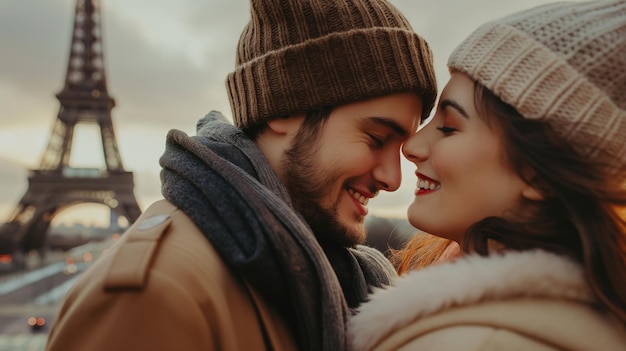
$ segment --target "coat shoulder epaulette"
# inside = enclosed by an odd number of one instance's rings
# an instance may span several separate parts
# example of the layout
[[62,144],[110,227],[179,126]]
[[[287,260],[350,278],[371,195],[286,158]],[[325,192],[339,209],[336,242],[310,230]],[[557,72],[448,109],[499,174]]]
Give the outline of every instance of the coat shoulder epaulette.
[[111,261],[105,278],[104,285],[104,290],[115,290],[124,289],[139,290],[143,289],[146,283],[149,270],[161,238],[166,232],[172,221],[172,214],[178,208],[164,200],[155,203],[149,207],[125,233],[123,240],[111,254]]

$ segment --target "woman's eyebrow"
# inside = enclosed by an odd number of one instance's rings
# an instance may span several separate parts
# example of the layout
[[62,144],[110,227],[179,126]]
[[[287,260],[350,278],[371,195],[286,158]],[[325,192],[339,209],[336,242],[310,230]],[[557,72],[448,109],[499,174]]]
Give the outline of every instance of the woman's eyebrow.
[[469,119],[469,115],[462,106],[453,100],[447,99],[440,101],[440,110],[444,110],[449,107],[453,108],[458,111],[461,115],[467,119]]

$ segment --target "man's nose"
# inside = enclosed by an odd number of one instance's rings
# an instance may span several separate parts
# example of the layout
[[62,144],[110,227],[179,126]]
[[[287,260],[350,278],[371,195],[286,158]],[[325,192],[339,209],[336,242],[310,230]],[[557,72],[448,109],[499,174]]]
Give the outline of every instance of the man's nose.
[[380,189],[392,192],[398,189],[401,183],[402,178],[400,164],[400,154],[397,148],[394,152],[390,151],[382,156],[380,161],[374,169],[372,174]]

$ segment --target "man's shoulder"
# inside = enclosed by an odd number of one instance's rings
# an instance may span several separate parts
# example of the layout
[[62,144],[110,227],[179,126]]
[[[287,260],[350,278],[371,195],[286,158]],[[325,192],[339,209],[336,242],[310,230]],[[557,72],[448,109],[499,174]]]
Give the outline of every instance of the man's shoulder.
[[[166,200],[161,200],[149,207],[129,230],[124,234],[122,241],[111,250],[104,279],[104,288],[108,290],[133,289],[145,289],[148,284],[158,282],[152,276],[167,277],[178,284],[195,284],[200,281],[214,279],[223,281],[224,276],[232,275],[209,241],[187,215]],[[221,285],[217,284],[213,288],[217,288]]]
[[[181,345],[182,349],[264,349],[264,328],[276,328],[285,335],[285,326],[274,313],[266,326],[261,326],[256,308],[266,308],[263,302],[255,300],[244,283],[223,262],[209,241],[185,214],[165,200],[150,206],[120,240],[82,276],[66,297],[50,335],[51,350],[83,349],[95,340],[101,340],[97,350],[124,348],[149,349],[170,349],[173,344]],[[141,324],[140,332],[127,332],[134,329]],[[92,321],[91,316],[98,316],[97,321]],[[219,340],[210,339],[219,334]],[[290,339],[281,343],[291,343]]]
[[79,303],[82,310],[90,310],[105,304],[111,306],[125,306],[124,309],[138,311],[145,310],[145,306],[160,305],[171,299],[177,299],[180,306],[193,306],[208,305],[221,306],[250,304],[251,300],[245,286],[241,283],[241,279],[229,270],[208,240],[186,215],[170,203],[165,201],[154,204],[147,209],[126,233],[84,273],[66,296],[63,310]]

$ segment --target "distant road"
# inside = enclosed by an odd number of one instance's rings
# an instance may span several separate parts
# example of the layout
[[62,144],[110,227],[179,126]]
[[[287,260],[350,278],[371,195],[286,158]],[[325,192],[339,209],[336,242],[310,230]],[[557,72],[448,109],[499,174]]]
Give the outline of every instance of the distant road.
[[0,351],[45,351],[45,347],[47,338],[47,334],[22,334],[20,335],[0,335]]
[[[0,351],[44,351],[48,332],[63,298],[79,277],[102,252],[102,250],[110,246],[111,242],[106,243],[88,244],[76,248],[64,255],[57,256],[39,267],[28,271],[0,275]],[[44,318],[46,322],[44,326],[35,330],[28,325],[29,317]],[[66,261],[66,256],[70,258]]]

